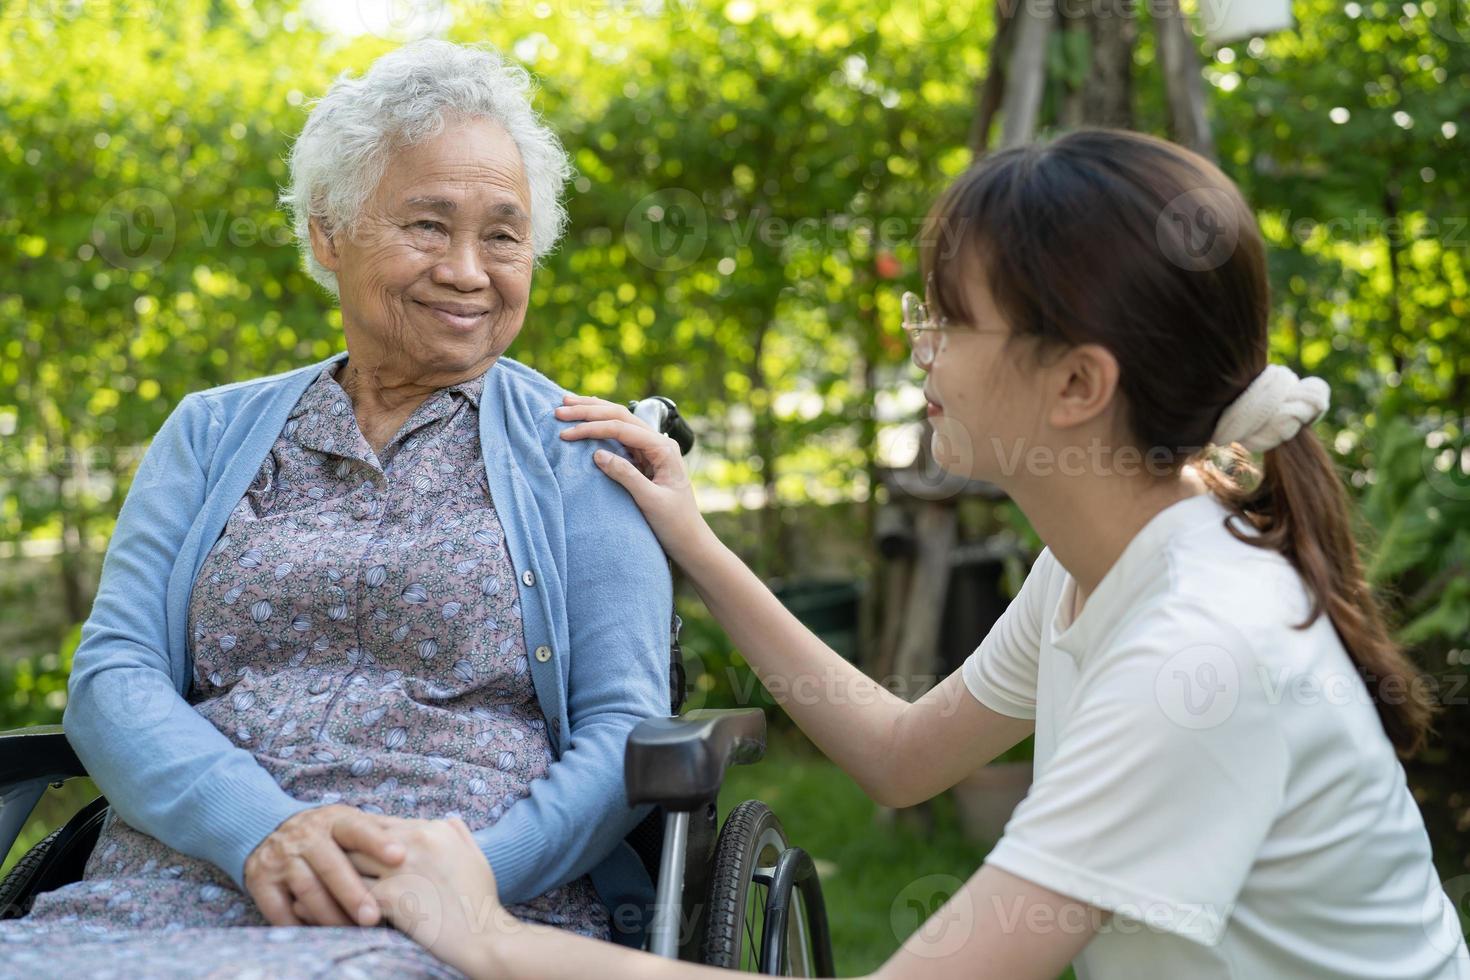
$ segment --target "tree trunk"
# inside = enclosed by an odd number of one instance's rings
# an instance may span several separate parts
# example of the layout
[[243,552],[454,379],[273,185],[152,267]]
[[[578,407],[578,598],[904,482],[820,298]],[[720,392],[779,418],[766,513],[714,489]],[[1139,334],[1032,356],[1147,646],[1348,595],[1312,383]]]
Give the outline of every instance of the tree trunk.
[[925,501],[920,503],[916,521],[917,555],[903,615],[903,631],[894,660],[893,675],[907,684],[909,692],[915,689],[916,683],[934,677],[938,660],[938,646],[957,527],[955,506],[949,501]]
[[1132,103],[1132,62],[1137,33],[1136,14],[1126,0],[1096,0],[1096,4],[1088,7],[1092,14],[1086,19],[1091,42],[1091,64],[1088,81],[1083,91],[1083,118],[1088,124],[1118,128],[1133,128],[1134,122]]
[[997,24],[988,59],[988,70],[984,78],[976,83],[976,113],[970,133],[969,145],[975,158],[983,156],[989,148],[989,136],[996,114],[1000,111],[1006,85],[1005,67],[1014,43],[1015,31],[1015,6],[1019,0],[1000,0],[996,7]]
[[764,577],[784,578],[789,572],[788,535],[781,515],[777,487],[777,455],[775,429],[771,418],[772,404],[766,378],[761,363],[765,339],[769,333],[770,321],[764,320],[754,342],[753,356],[748,375],[751,385],[753,408],[753,447],[755,456],[760,460],[763,497],[760,518],[760,571]]
[[69,456],[62,469],[53,469],[58,514],[61,521],[60,547],[57,567],[60,574],[61,593],[65,608],[66,622],[75,623],[84,620],[87,614],[84,585],[86,541],[84,535],[78,528],[77,515],[74,511],[75,500],[69,498],[66,487],[67,479],[76,475],[72,460]]
[[1025,144],[1035,137],[1046,76],[1046,54],[1056,11],[1050,5],[1021,2],[1015,13],[1015,42],[1006,66],[1005,90],[1002,102],[1002,146],[1007,148]]
[[1169,112],[1169,129],[1173,140],[1214,161],[1216,152],[1206,114],[1200,63],[1193,36],[1176,0],[1161,0],[1153,11],[1159,58],[1163,73]]

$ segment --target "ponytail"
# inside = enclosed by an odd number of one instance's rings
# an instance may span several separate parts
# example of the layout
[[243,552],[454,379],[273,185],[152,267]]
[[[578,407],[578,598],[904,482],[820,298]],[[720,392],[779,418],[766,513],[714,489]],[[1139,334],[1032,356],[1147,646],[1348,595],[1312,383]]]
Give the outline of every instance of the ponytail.
[[[1226,524],[1237,539],[1284,554],[1304,580],[1313,605],[1303,629],[1326,613],[1365,683],[1391,742],[1405,756],[1423,744],[1434,709],[1416,669],[1393,641],[1357,556],[1347,496],[1329,456],[1310,429],[1328,406],[1328,384],[1268,363],[1269,289],[1265,243],[1250,205],[1216,164],[1189,150],[1148,135],[1119,130],[1081,128],[1046,142],[1014,147],[986,156],[953,182],[928,215],[921,268],[939,314],[974,323],[972,280],[988,285],[996,309],[1015,335],[1064,349],[1090,343],[1104,346],[1118,362],[1118,384],[1134,444],[1174,470],[1209,445],[1235,460],[1226,470],[1201,466],[1216,496],[1236,511]],[[1252,465],[1251,453],[1263,453],[1263,473]]]
[[[1325,612],[1365,683],[1385,731],[1401,757],[1409,757],[1423,746],[1438,707],[1426,690],[1418,670],[1391,637],[1380,603],[1366,580],[1353,533],[1350,502],[1328,453],[1311,429],[1304,425],[1294,436],[1263,453],[1264,471],[1256,469],[1248,453],[1236,445],[1228,450],[1225,470],[1208,461],[1200,470],[1210,490],[1236,513],[1225,524],[1232,535],[1248,544],[1282,553],[1307,583],[1312,605],[1307,619],[1295,627],[1304,630]],[[1236,518],[1251,526],[1254,533],[1236,527]]]

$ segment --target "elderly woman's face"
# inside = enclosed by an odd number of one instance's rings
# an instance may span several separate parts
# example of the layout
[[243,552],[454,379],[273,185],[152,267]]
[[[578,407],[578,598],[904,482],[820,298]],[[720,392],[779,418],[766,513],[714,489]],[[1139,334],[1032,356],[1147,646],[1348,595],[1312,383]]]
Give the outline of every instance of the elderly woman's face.
[[337,274],[349,355],[366,354],[387,373],[425,382],[479,368],[504,352],[518,334],[526,313],[533,268],[529,190],[517,146],[500,124],[485,120],[450,121],[438,137],[394,152],[352,235],[337,234],[329,241],[313,226],[313,247],[321,262]]

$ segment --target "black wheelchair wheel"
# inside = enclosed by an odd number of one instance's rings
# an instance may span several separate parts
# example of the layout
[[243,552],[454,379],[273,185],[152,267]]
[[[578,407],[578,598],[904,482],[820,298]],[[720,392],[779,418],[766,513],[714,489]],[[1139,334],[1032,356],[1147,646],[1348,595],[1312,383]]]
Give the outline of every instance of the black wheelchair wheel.
[[[764,961],[763,947],[770,948],[764,936],[772,882],[782,855],[791,849],[778,819],[764,803],[752,800],[741,803],[730,814],[719,833],[710,888],[710,895],[702,961],[709,965],[748,972],[777,973],[778,964]],[[785,921],[784,961],[779,972],[789,976],[818,976],[821,963],[830,963],[830,953],[822,957],[820,948],[828,943],[824,910],[813,917],[806,894],[797,888],[803,899],[791,902]]]

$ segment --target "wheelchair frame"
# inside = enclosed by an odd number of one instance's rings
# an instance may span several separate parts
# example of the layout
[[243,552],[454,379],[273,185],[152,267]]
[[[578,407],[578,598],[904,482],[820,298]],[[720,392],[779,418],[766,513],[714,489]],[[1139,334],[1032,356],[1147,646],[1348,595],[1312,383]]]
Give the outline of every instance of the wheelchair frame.
[[[625,752],[624,779],[629,806],[652,804],[655,808],[627,837],[656,884],[646,950],[662,957],[703,962],[717,844],[733,820],[719,829],[716,803],[726,770],[732,765],[753,764],[765,755],[767,719],[760,708],[682,710],[686,683],[679,637],[682,622],[674,615],[670,635],[670,717],[645,719],[630,733]],[[760,949],[751,949],[761,973],[835,976],[830,935],[819,879],[810,855],[778,834],[779,856],[773,865],[758,865],[737,887],[747,894],[752,883],[762,884],[770,894],[764,905]],[[7,856],[46,788],[88,774],[58,724],[0,731],[0,853]],[[23,917],[35,895],[79,879],[108,806],[101,795],[31,849],[0,883],[0,919]],[[694,437],[672,401],[655,395],[628,407],[657,430],[673,437],[687,454]],[[793,963],[788,932],[795,927],[800,941],[801,963]],[[680,934],[684,923],[694,924],[688,934]]]

